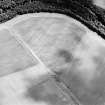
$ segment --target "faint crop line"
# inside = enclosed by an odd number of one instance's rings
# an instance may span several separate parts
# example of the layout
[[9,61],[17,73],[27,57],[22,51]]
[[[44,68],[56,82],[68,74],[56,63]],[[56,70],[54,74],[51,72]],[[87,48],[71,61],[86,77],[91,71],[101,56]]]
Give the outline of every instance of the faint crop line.
[[[42,66],[43,68],[44,66],[47,70],[48,68],[48,72],[49,70],[51,73],[51,69],[50,71],[48,67],[47,68],[46,66],[41,60],[30,47],[22,38],[15,30],[11,29],[10,28],[10,32],[13,37],[20,43],[23,47],[24,48],[31,54],[32,54],[32,55],[34,59],[33,58],[34,61],[38,60],[38,64],[39,62]],[[15,34],[15,35],[14,36],[14,34]]]

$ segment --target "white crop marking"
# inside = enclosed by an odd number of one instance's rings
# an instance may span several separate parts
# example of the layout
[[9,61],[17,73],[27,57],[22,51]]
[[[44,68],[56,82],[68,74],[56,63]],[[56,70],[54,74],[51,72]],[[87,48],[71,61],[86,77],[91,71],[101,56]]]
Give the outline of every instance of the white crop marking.
[[[99,37],[98,36],[94,31],[94,33],[89,30],[84,26],[81,25],[80,22],[77,21],[71,18],[69,18],[66,16],[62,15],[58,15],[58,17],[57,17],[55,13],[55,15],[53,14],[49,14],[43,13],[42,15],[38,14],[34,16],[35,15],[27,15],[29,16],[28,18],[24,18],[24,16],[20,17],[17,18],[13,20],[15,22],[13,22],[14,24],[12,26],[17,23],[23,20],[28,19],[32,17],[33,17],[37,18],[42,16],[43,17],[48,17],[60,18],[64,18],[68,20],[68,22],[72,22],[70,21],[73,20],[72,23],[75,22],[75,24],[79,25],[85,28],[87,32],[87,37],[84,38],[86,39],[83,39],[85,43],[86,45],[87,43],[88,48],[87,46],[88,50],[85,48],[86,50],[83,51],[82,49],[79,51],[78,51],[77,55],[81,56],[81,57],[83,61],[83,65],[79,68],[87,68],[87,71],[84,72],[89,73],[91,74],[91,76],[94,74],[93,70],[94,72],[94,68],[95,66],[92,60],[91,61],[91,57],[95,54],[96,54],[97,50],[96,51],[98,44],[99,46],[101,42],[103,45],[104,41]],[[9,28],[9,31],[10,29],[12,35],[15,37],[16,37],[17,40],[30,51],[34,58],[38,60],[42,65],[46,66],[41,60],[30,47],[27,43],[26,45],[26,42],[24,42],[20,35],[14,30],[13,31],[13,27]],[[90,70],[88,69],[92,69],[92,72],[90,73]],[[50,71],[49,69],[48,71]],[[14,34],[16,35],[13,35]]]
[[[96,43],[100,42],[98,43],[102,42],[103,44],[103,41],[99,41],[102,39],[98,37],[97,37],[96,33],[90,32],[91,31],[86,28],[87,34],[88,37],[85,37],[85,45],[86,43],[89,48],[87,51],[87,49],[83,51],[84,50],[80,50],[80,55],[78,50],[78,55],[82,57],[80,58],[82,58],[84,62],[82,66],[80,67],[84,68],[88,68],[87,69],[86,73],[90,73],[89,70],[90,69],[94,69],[95,65],[93,65],[93,63],[91,59],[91,58],[94,54],[96,51],[97,46],[99,45],[94,42],[98,42]],[[9,27],[9,30],[11,30],[11,34],[16,37],[16,39],[28,49],[31,53],[41,64],[45,66],[41,60],[29,46],[29,45],[24,42],[21,37],[17,32],[12,29],[13,27],[10,29]],[[53,17],[53,14],[52,16],[51,16],[43,14],[42,16],[45,17],[49,17],[47,16],[52,17]],[[79,24],[81,23],[75,21],[75,20],[73,21],[77,23],[74,23],[78,25],[83,26]],[[40,18],[40,15],[38,15],[34,18],[37,18],[39,16]],[[69,20],[67,17],[68,21],[69,21],[73,20],[69,18]],[[33,15],[29,15],[29,16],[30,19],[31,17],[30,16],[32,16]],[[55,17],[56,16],[55,14],[54,17],[56,18],[58,17]],[[59,16],[58,16],[59,18],[63,18]],[[25,19],[23,19],[23,16],[22,18],[24,21]],[[13,35],[14,32],[15,35]],[[25,18],[27,19],[29,18]],[[65,18],[66,20],[66,17]],[[91,73],[92,75],[92,72]]]
[[[42,66],[43,67],[47,69],[45,70],[51,73],[51,69],[50,71],[45,65],[35,53],[30,47],[21,37],[17,32],[12,29],[10,30],[11,36],[12,34],[14,38],[15,37],[18,42],[22,45],[25,47],[23,48],[25,48],[30,52],[28,53],[32,54],[33,58],[35,61],[38,60],[37,62],[41,64]],[[15,34],[15,35],[14,36],[14,34]],[[52,74],[53,74],[53,73],[52,72]]]

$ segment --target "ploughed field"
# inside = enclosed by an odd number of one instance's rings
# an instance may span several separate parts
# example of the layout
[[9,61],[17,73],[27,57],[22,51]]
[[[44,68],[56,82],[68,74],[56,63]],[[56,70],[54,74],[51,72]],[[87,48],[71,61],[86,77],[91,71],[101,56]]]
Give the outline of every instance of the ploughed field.
[[61,14],[59,17],[55,16],[51,16],[52,15],[36,16],[31,16],[28,18],[21,19],[16,22],[16,19],[7,23],[8,25],[1,28],[0,33],[0,84],[1,82],[0,89],[0,104],[3,105],[75,105],[75,103],[79,103],[83,105],[103,105],[105,100],[105,43],[103,39],[96,34],[98,33],[93,32],[79,22],[69,17],[63,17]]

